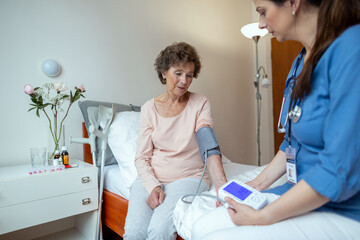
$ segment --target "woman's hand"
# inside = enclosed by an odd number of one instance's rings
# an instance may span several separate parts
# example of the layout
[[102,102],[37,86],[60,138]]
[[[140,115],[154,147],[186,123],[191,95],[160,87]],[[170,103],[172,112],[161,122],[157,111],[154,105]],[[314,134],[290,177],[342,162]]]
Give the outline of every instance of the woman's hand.
[[161,187],[162,186],[158,186],[154,188],[150,194],[147,200],[147,204],[153,209],[154,209],[159,206],[159,205],[163,203],[165,196],[165,194]]
[[240,204],[231,198],[227,197],[225,199],[226,201],[231,207],[228,208],[228,212],[234,224],[239,225],[265,225],[270,224],[270,219],[268,219],[262,214],[261,210],[256,210],[249,206],[244,204]]
[[217,200],[216,203],[216,207],[219,207],[223,205],[221,201]]

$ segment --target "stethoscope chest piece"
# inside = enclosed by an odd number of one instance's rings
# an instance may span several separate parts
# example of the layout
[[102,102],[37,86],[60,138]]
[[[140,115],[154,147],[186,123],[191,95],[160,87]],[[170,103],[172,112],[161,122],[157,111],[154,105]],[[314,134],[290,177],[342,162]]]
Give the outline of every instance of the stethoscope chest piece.
[[291,118],[293,122],[296,123],[298,122],[301,117],[302,113],[302,109],[298,106],[296,106],[288,113],[288,117],[290,120]]

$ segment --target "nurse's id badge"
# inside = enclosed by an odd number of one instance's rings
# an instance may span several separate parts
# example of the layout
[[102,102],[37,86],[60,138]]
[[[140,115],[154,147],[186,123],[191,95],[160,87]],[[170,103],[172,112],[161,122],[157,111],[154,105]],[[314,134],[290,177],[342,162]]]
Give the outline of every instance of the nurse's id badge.
[[286,158],[287,162],[286,165],[287,177],[287,181],[291,184],[296,184],[297,182],[296,162],[295,155],[296,157],[296,150],[295,148],[287,147],[285,151],[286,153]]

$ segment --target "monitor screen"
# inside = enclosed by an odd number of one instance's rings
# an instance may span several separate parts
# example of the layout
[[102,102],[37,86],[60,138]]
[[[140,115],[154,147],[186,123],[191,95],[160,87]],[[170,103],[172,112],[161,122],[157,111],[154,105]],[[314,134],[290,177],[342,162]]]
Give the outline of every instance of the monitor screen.
[[227,186],[223,189],[227,192],[233,195],[243,201],[253,192],[244,187],[234,182],[232,182]]

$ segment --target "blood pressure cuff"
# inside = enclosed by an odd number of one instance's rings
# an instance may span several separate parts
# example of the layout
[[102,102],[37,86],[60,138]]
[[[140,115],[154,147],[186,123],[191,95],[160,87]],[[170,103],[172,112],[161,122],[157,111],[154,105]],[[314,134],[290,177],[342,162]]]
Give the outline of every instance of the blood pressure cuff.
[[205,162],[206,155],[208,157],[212,155],[221,155],[220,149],[215,133],[211,127],[202,127],[197,131],[196,136],[200,152],[203,162]]

